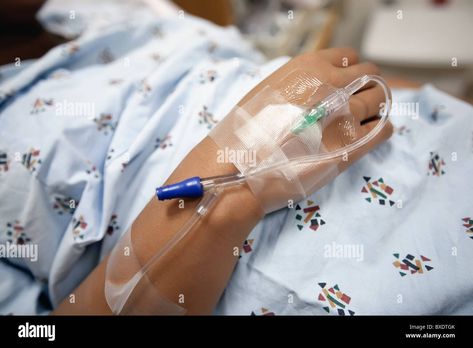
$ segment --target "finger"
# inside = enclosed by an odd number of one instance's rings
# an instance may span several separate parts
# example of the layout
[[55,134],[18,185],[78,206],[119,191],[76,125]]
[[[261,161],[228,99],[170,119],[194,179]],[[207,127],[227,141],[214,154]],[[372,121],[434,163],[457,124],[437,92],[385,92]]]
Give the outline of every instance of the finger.
[[364,75],[379,75],[380,71],[378,67],[374,64],[369,62],[363,62],[346,68],[336,69],[332,72],[331,79],[331,83],[336,87],[344,87],[354,80]]
[[386,101],[386,97],[382,88],[378,85],[375,86],[351,96],[349,100],[349,107],[351,112],[360,123],[370,118],[371,117],[379,114],[382,104]]
[[354,65],[358,63],[358,55],[357,51],[352,48],[346,47],[339,47],[337,48],[332,48],[318,51],[317,54],[318,54],[328,61],[333,65],[337,67],[348,67]]
[[[348,155],[348,161],[342,162],[339,168],[342,170],[344,170],[350,165],[372,150],[380,144],[384,142],[391,137],[393,132],[393,128],[392,123],[388,121],[380,131],[369,141],[360,147],[349,154]],[[360,127],[359,133],[358,137],[361,138],[365,136],[375,128],[379,121],[374,121],[366,124]]]

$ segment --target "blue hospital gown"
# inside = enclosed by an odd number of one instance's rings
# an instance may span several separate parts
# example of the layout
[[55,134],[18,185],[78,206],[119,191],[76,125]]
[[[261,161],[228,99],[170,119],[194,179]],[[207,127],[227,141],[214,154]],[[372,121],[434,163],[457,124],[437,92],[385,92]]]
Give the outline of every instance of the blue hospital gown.
[[[136,18],[123,23],[112,23],[53,49],[44,56],[12,75],[10,65],[0,81],[0,243],[38,244],[40,258],[35,262],[26,259],[4,258],[0,260],[0,312],[19,314],[47,313],[72,291],[110,251],[153,194],[183,158],[233,106],[239,99],[262,79],[288,60],[284,58],[264,63],[262,57],[243,40],[235,29],[223,29],[187,15],[183,18]],[[325,314],[345,315],[387,313],[392,314],[473,313],[473,279],[471,269],[473,250],[473,215],[471,175],[473,171],[473,107],[426,85],[421,91],[397,91],[396,102],[418,102],[420,117],[392,116],[396,130],[391,140],[368,155],[327,186],[293,207],[270,214],[253,230],[242,248],[241,257],[230,282],[216,310],[217,314]],[[353,258],[337,251],[346,246],[358,251]]]

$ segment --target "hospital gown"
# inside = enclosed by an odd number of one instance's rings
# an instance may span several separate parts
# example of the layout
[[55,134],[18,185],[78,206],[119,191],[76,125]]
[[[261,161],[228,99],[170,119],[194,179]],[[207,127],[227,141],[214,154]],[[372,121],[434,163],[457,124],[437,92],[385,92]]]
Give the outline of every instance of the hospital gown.
[[[43,57],[16,71],[12,66],[3,67],[0,84],[0,243],[37,245],[40,253],[37,261],[12,257],[0,259],[0,312],[4,314],[46,314],[66,297],[110,251],[152,196],[155,188],[163,183],[182,159],[228,112],[239,99],[266,76],[286,62],[288,57],[267,62],[232,28],[224,29],[187,15],[163,18],[143,14],[108,22],[85,31],[76,39],[53,49]],[[473,108],[429,85],[418,91],[395,91],[395,104],[414,107],[393,115],[394,135],[327,186],[291,207],[267,215],[250,234],[242,247],[241,256],[215,313],[253,315],[312,314],[323,315],[473,313],[473,214],[471,174],[473,170]]]

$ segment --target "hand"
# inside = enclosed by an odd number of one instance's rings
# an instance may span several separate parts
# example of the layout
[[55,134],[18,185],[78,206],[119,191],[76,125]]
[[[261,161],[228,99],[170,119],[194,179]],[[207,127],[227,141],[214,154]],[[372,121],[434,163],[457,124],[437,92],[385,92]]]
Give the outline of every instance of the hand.
[[[283,159],[318,154],[318,150],[308,149],[307,144],[313,147],[321,146],[324,152],[331,152],[360,139],[367,135],[377,123],[376,117],[385,98],[384,92],[380,86],[365,88],[352,96],[345,111],[323,118],[324,129],[320,134],[319,125],[303,136],[295,137],[289,131],[295,117],[300,117],[304,110],[310,109],[320,100],[333,92],[326,84],[338,87],[344,87],[354,80],[366,74],[373,75],[379,74],[378,68],[370,63],[358,63],[356,52],[350,49],[336,48],[299,56],[290,61],[263,81],[245,96],[210,135],[219,148],[242,149],[248,153],[252,152],[256,154],[259,170],[263,161],[273,160],[277,162]],[[297,201],[320,188],[358,159],[392,134],[392,127],[389,122],[377,136],[355,151],[347,152],[346,156],[324,161],[319,161],[268,172],[249,179],[249,185],[266,213],[287,205],[289,201]],[[246,174],[249,169],[249,163],[238,163],[239,169]],[[216,149],[207,149],[207,153],[211,157]],[[207,158],[206,164],[216,162],[214,158]],[[315,138],[321,134],[323,138],[315,142]],[[235,173],[235,168],[229,166],[228,170]]]

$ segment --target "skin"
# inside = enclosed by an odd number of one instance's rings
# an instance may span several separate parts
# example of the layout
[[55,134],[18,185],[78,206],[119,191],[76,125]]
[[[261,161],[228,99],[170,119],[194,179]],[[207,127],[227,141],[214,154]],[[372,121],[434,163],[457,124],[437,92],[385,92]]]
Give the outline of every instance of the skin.
[[[250,232],[264,215],[260,202],[248,187],[243,186],[238,189],[224,191],[216,205],[197,225],[187,237],[150,269],[148,276],[159,295],[174,303],[178,303],[179,295],[184,295],[185,301],[181,306],[185,308],[187,314],[211,314],[224,290],[238,259],[234,252],[235,248],[239,249]],[[355,79],[365,74],[379,74],[378,68],[370,63],[358,63],[358,56],[354,50],[346,48],[334,48],[296,57],[263,81],[241,100],[240,104],[254,97],[263,87],[269,85],[276,89],[282,78],[295,68],[308,70],[320,79],[337,87],[343,87]],[[182,209],[176,201],[159,201],[153,197],[135,221],[132,228],[131,241],[136,258],[142,266],[158,251],[191,216],[199,200],[186,200]],[[74,290],[75,303],[70,303],[67,298],[59,305],[54,314],[111,314],[104,295],[104,283],[107,258]],[[217,163],[216,158],[218,146],[207,136],[185,158],[165,183],[173,183],[195,175],[206,177],[234,173],[237,169],[230,163]],[[379,87],[370,87],[356,94],[350,106],[356,120],[358,137],[365,136],[376,124],[376,119],[368,123],[378,111],[380,103],[384,101],[384,95]],[[374,139],[351,154],[347,162],[337,163],[339,170],[343,170],[379,144],[389,138],[392,133],[392,127],[389,122]],[[306,175],[318,175],[315,169]],[[325,140],[336,144],[337,138]],[[173,314],[158,311],[156,314]]]

